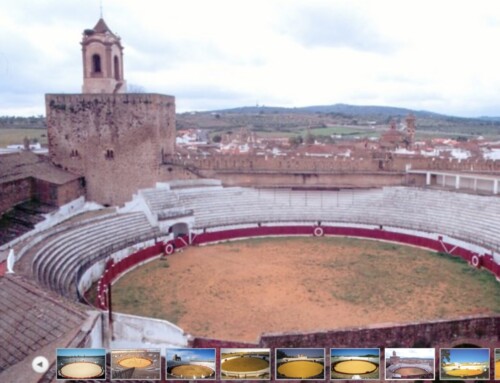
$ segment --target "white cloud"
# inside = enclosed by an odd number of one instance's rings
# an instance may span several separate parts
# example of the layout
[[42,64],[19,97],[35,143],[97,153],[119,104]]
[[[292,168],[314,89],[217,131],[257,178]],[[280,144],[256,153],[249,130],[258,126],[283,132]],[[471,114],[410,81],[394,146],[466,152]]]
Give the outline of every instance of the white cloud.
[[[500,114],[500,74],[500,58],[496,46],[500,40],[500,19],[497,2],[484,0],[469,2],[448,1],[346,0],[239,0],[159,2],[151,0],[104,0],[104,17],[111,29],[119,34],[125,47],[125,73],[127,81],[151,91],[176,95],[178,110],[198,110],[255,104],[295,106],[341,103],[393,105],[459,115]],[[43,92],[80,92],[82,79],[80,40],[83,29],[93,27],[99,16],[99,1],[21,0],[14,2],[0,0],[0,115],[34,110],[44,113]]]

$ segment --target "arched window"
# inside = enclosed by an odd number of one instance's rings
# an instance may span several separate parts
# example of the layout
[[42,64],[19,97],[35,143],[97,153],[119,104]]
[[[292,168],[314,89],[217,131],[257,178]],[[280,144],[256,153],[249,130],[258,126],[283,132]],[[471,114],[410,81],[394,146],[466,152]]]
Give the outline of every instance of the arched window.
[[92,65],[93,73],[101,73],[101,59],[100,55],[96,54],[95,53],[92,57]]
[[117,56],[115,54],[114,59],[114,72],[115,78],[118,82],[120,79],[120,71],[119,60]]

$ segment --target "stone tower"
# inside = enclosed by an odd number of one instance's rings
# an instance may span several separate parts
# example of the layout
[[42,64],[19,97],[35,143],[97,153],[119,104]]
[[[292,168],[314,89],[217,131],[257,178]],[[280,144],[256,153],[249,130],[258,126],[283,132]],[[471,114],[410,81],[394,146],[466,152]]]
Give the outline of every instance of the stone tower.
[[101,17],[94,28],[84,30],[81,44],[82,48],[84,77],[82,91],[84,94],[91,93],[105,93],[109,94],[126,92],[126,84],[123,74],[123,50],[120,37],[113,33]]
[[175,97],[166,95],[145,93],[127,93],[123,76],[122,46],[118,37],[111,33],[102,17],[94,28],[84,32],[82,44],[84,64],[84,75],[83,94],[46,94],[46,118],[48,133],[49,156],[53,164],[85,178],[86,199],[106,205],[120,205],[130,200],[137,189],[154,187],[157,181],[161,181],[164,171],[162,165],[165,158],[172,155],[175,150]]

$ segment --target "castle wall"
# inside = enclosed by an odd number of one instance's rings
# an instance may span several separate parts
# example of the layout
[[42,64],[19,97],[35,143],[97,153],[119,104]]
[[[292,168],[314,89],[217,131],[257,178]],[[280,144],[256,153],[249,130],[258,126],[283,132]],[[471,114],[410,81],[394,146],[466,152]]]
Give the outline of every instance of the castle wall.
[[18,180],[0,183],[0,214],[1,214],[12,208],[14,206],[20,203],[30,200],[32,197],[33,189],[33,185],[32,178],[26,178]]
[[102,204],[119,205],[129,200],[138,189],[153,187],[159,178],[162,156],[173,155],[175,140],[175,97],[156,94],[85,94],[81,95],[47,94],[46,99],[46,109],[50,160],[65,169],[85,177],[88,200],[95,201]]
[[498,335],[500,331],[500,316],[488,316],[490,317],[465,318],[456,320],[418,323],[405,325],[382,326],[369,328],[336,330],[306,334],[299,334],[265,335],[261,338],[260,346],[265,347],[375,347],[383,348],[388,347],[435,347],[442,348],[453,347],[468,342],[483,347],[498,347],[500,342]]
[[168,159],[167,164],[171,163],[196,169],[208,175],[211,170],[213,174],[225,172],[242,173],[267,171],[277,173],[292,173],[296,172],[319,173],[345,173],[368,172],[404,172],[409,168],[413,170],[419,169],[426,170],[440,170],[470,172],[500,172],[500,161],[470,159],[462,160],[413,156],[397,156],[378,158],[371,153],[366,153],[365,157],[332,157],[328,158],[308,157],[273,157],[249,155],[217,155],[208,157],[196,156],[173,158]]
[[61,185],[55,184],[47,181],[32,177],[25,178],[9,182],[0,183],[0,214],[4,213],[12,208],[16,205],[30,200],[35,199],[43,203],[54,206],[61,206],[74,200],[85,193],[79,178]]
[[84,189],[80,180],[81,179],[74,180],[62,185],[58,185],[47,181],[35,178],[33,181],[34,188],[32,197],[43,203],[55,206],[62,206],[76,199],[80,196],[84,194]]
[[[399,324],[374,326],[362,328],[342,329],[309,333],[279,334],[263,335],[258,343],[252,346],[275,348],[291,347],[302,348],[314,347],[337,348],[379,348],[383,350],[387,347],[433,347],[442,348],[455,347],[464,344],[473,344],[480,347],[493,348],[500,346],[500,340],[498,336],[500,332],[500,316],[487,316],[485,317],[467,317],[455,320],[447,320],[407,324],[403,325]],[[203,348],[229,347],[234,347],[231,342],[221,340],[195,337],[192,342],[192,346]]]

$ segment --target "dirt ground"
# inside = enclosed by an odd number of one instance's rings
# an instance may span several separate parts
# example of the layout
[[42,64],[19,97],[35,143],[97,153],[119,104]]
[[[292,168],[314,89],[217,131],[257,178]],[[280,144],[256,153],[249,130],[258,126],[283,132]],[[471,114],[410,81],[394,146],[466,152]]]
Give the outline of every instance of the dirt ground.
[[305,331],[361,326],[377,323],[408,322],[500,311],[500,286],[485,272],[478,272],[467,265],[421,249],[374,241],[342,238],[276,238],[272,239],[255,239],[191,248],[175,254],[164,260],[154,261],[126,275],[114,286],[113,300],[116,311],[167,319],[175,323],[192,335],[222,339],[255,342],[262,333]]

